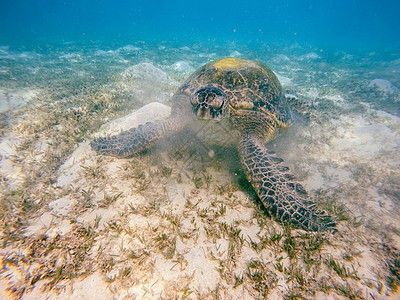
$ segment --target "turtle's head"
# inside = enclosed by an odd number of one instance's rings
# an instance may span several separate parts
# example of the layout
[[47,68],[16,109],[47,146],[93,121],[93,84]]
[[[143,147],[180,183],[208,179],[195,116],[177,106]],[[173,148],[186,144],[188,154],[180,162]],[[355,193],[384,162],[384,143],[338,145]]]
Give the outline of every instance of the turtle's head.
[[222,89],[218,87],[212,85],[208,85],[201,88],[195,92],[191,98],[192,109],[195,116],[199,119],[210,119],[220,121],[225,114],[227,110],[227,101],[226,96]]

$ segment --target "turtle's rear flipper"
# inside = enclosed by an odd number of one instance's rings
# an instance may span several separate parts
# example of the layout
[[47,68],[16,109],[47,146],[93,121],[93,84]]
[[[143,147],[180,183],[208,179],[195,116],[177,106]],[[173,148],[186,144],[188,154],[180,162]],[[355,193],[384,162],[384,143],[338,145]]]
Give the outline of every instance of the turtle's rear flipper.
[[308,230],[318,231],[328,230],[335,231],[335,224],[328,215],[323,212],[318,210],[313,202],[308,199],[307,193],[301,184],[297,182],[294,176],[290,173],[289,168],[282,164],[283,160],[275,156],[273,152],[267,150],[261,141],[255,135],[249,134],[245,134],[242,138],[239,147],[239,152],[244,170],[248,179],[256,191],[262,202],[276,220],[283,222],[288,222],[296,227]]

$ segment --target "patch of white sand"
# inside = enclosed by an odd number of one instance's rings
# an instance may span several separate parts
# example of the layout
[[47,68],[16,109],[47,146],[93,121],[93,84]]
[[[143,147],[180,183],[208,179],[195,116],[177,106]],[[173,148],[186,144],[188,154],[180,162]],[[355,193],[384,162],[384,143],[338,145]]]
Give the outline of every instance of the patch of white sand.
[[194,247],[185,255],[185,259],[189,262],[188,266],[187,271],[195,275],[193,279],[194,283],[194,288],[200,291],[209,290],[214,290],[217,286],[220,279],[219,273],[217,272],[218,264],[216,261],[212,261],[210,257],[207,256],[207,251],[202,247]]
[[114,54],[114,51],[110,50],[109,51],[101,50],[96,50],[94,53],[94,55],[98,56],[102,56]]
[[71,291],[67,291],[64,293],[57,294],[55,293],[48,293],[45,298],[40,291],[40,281],[37,288],[33,289],[33,291],[24,295],[23,299],[28,300],[46,299],[47,300],[68,300],[72,299],[76,300],[99,299],[114,299],[112,294],[108,288],[108,284],[105,282],[101,273],[94,273],[83,279],[72,280],[73,283]]
[[343,106],[345,102],[345,100],[342,95],[338,94],[332,94],[330,95],[325,95],[324,98],[328,100],[330,100],[335,103],[335,104],[339,106]]
[[[356,117],[343,116],[340,121],[343,125],[338,128],[338,137],[332,138],[332,147],[337,154],[335,160],[340,164],[344,162],[343,158],[361,158],[366,160],[377,155],[381,150],[392,150],[398,147],[398,143],[395,141],[399,139],[398,132],[392,130],[391,128],[384,124],[371,124],[361,117],[362,116]],[[400,122],[399,118],[396,122]]]
[[[144,106],[128,115],[105,124],[100,128],[99,132],[94,135],[97,137],[107,135],[113,135],[148,122],[167,118],[170,114],[170,107],[157,102],[153,102]],[[60,168],[60,174],[57,180],[58,186],[65,187],[74,183],[79,177],[79,173],[82,171],[82,167],[86,162],[90,165],[94,165],[92,161],[94,152],[91,149],[88,141],[86,141],[81,143],[78,147]],[[114,167],[116,171],[120,165]]]
[[57,185],[61,187],[66,187],[73,184],[78,176],[78,174],[82,171],[82,167],[85,163],[88,158],[87,156],[91,154],[91,149],[88,141],[85,141],[79,145],[79,146],[72,154],[64,163],[59,170],[59,175],[57,179]]
[[53,218],[55,219],[52,219],[52,225],[45,233],[45,235],[51,238],[56,238],[57,236],[61,236],[65,235],[70,232],[73,226],[70,221],[71,220],[66,219],[62,220],[57,218]]
[[50,228],[53,223],[54,219],[54,216],[49,212],[45,212],[47,213],[42,214],[38,219],[31,221],[29,226],[26,229],[24,233],[25,236],[30,237],[44,235],[49,228]]
[[281,61],[290,61],[290,58],[287,56],[283,54],[279,54],[275,56],[274,59]]
[[0,89],[0,113],[2,112],[9,111],[7,110],[18,108],[25,104],[29,101],[33,99],[38,95],[39,91],[35,90],[31,90],[27,89],[23,90],[17,90],[9,91],[2,89]]
[[161,103],[153,102],[146,105],[124,117],[114,120],[102,126],[100,130],[100,135],[107,134],[116,134],[123,130],[127,130],[131,128],[136,127],[147,122],[151,122],[167,118],[170,115],[171,109],[170,107]]
[[320,59],[320,57],[317,53],[313,52],[309,52],[311,53],[308,53],[299,57],[299,60],[309,60]]
[[128,68],[123,72],[121,73],[122,77],[126,78],[127,79],[136,79],[142,81],[149,81],[161,83],[168,83],[169,79],[168,75],[160,69],[156,67],[150,63],[144,62],[145,63],[140,63],[135,65]]
[[122,47],[121,47],[116,50],[106,50],[108,51],[102,50],[100,49],[95,51],[94,54],[96,56],[118,55],[121,54],[137,54],[140,50],[141,52],[141,48],[131,45],[127,45]]
[[127,99],[133,98],[133,101],[140,103],[148,103],[156,101],[164,102],[168,102],[175,91],[177,84],[167,73],[148,62],[143,62],[129,67],[124,71],[120,73],[119,80],[119,87],[128,94]]
[[334,122],[337,126],[335,135],[331,139],[329,145],[323,153],[319,152],[312,156],[321,163],[328,162],[332,162],[330,166],[324,165],[322,166],[317,164],[310,166],[310,172],[312,175],[304,182],[308,189],[316,189],[323,186],[328,187],[336,187],[349,181],[351,177],[350,172],[344,168],[354,161],[365,162],[369,162],[374,159],[384,151],[394,151],[399,148],[400,140],[399,132],[393,128],[400,128],[400,119],[397,117],[384,112],[378,111],[377,114],[383,117],[380,123],[372,123],[360,116],[342,116],[339,120]]
[[69,53],[59,56],[60,61],[61,60],[65,60],[72,63],[77,63],[82,61],[83,59],[82,55],[79,53]]
[[379,91],[386,94],[391,94],[399,92],[399,89],[395,86],[388,80],[384,79],[373,79],[368,85],[368,87],[377,89]]
[[211,58],[209,59],[214,58],[218,55],[215,53],[199,53],[198,56],[204,58]]
[[0,138],[0,177],[12,188],[16,187],[22,183],[25,179],[25,175],[22,171],[22,166],[13,163],[13,159],[17,157],[17,153],[16,149],[21,141],[19,137],[14,133],[10,133]]
[[127,45],[117,49],[117,52],[128,53],[128,54],[131,53],[136,53],[140,51],[141,49],[141,48],[131,45]]
[[278,74],[276,72],[275,74],[282,85],[283,86],[285,87],[293,84],[292,81],[293,80],[289,78]]
[[231,57],[240,57],[242,54],[239,52],[235,50],[236,51],[232,51],[229,55]]
[[176,61],[171,67],[173,70],[184,74],[185,75],[191,74],[195,69],[195,68],[191,66],[188,62],[184,61]]
[[67,216],[73,207],[75,201],[68,196],[67,196],[51,202],[48,205],[54,214],[63,216]]

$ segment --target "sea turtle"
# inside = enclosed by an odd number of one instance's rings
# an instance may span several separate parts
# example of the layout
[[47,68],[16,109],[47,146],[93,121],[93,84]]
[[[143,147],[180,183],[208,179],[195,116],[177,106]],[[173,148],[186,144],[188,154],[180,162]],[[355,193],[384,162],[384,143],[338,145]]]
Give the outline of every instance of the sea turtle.
[[213,126],[224,124],[225,136],[232,137],[232,141],[237,145],[239,156],[247,178],[254,188],[265,207],[276,220],[307,230],[335,230],[335,224],[326,213],[317,209],[315,204],[309,199],[306,191],[290,172],[288,167],[282,164],[283,160],[266,148],[265,144],[271,137],[291,123],[293,115],[290,105],[290,99],[286,98],[280,83],[276,76],[267,66],[255,61],[237,58],[224,58],[206,64],[192,74],[177,91],[173,97],[173,104],[170,117],[165,120],[147,123],[110,137],[103,137],[93,140],[90,146],[99,153],[120,157],[125,157],[150,147],[162,138],[172,133],[179,131],[190,124],[201,122],[212,122]]

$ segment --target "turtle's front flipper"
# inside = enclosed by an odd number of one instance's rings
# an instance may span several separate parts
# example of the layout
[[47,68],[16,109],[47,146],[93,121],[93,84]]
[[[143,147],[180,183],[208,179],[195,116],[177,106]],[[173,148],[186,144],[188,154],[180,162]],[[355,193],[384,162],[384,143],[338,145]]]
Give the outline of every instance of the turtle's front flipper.
[[155,145],[159,140],[167,135],[181,130],[187,123],[190,115],[186,110],[187,110],[185,103],[190,101],[183,97],[178,98],[175,105],[172,109],[173,112],[169,118],[165,120],[153,122],[149,122],[145,124],[128,130],[116,135],[108,137],[103,137],[96,139],[91,142],[91,147],[100,154],[109,155],[119,157],[125,157],[141,151]]
[[255,189],[263,204],[278,221],[284,222],[288,222],[297,227],[307,230],[319,231],[320,230],[335,230],[335,224],[328,215],[323,212],[318,210],[313,202],[308,199],[307,193],[301,184],[297,182],[287,167],[282,164],[283,160],[277,157],[270,151],[268,151],[261,141],[255,135],[249,134],[244,134],[239,145],[239,152],[242,164],[248,179]]

